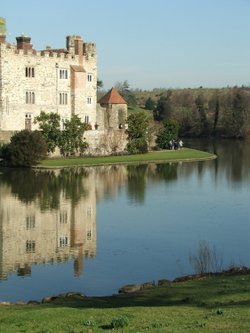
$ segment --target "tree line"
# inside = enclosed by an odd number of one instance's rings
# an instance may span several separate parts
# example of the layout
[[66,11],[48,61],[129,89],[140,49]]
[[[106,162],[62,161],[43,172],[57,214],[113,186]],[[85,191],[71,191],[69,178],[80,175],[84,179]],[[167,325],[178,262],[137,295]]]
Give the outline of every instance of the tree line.
[[250,88],[244,86],[240,87],[213,89],[200,88],[194,89],[154,89],[151,91],[145,91],[137,89],[130,89],[127,80],[122,83],[117,83],[117,88],[127,101],[130,109],[140,107],[152,112],[153,118],[156,122],[161,123],[165,121],[172,120],[177,121],[180,137],[212,137],[239,138],[248,138],[250,135]]
[[183,137],[189,136],[192,137],[208,137],[247,138],[250,134],[250,93],[248,89],[235,87],[231,89],[215,89],[211,91],[201,89],[197,90],[169,90],[160,96],[153,111],[154,120],[160,121],[168,119],[174,119],[179,124],[179,135]]

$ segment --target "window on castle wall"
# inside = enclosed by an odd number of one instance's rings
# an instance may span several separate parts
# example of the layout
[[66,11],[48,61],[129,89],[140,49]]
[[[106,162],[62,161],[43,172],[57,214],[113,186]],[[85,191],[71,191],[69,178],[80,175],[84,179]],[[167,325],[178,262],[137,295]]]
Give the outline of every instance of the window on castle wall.
[[65,128],[65,126],[67,119],[63,118],[61,120],[61,129],[64,130]]
[[89,116],[86,115],[84,119],[84,122],[87,124],[89,124],[89,119],[90,121]]
[[34,229],[35,227],[35,216],[33,215],[31,216],[26,216],[26,228],[27,230]]
[[68,237],[66,236],[61,236],[63,237],[59,237],[59,245],[58,243],[59,247],[63,247],[68,246]]
[[59,74],[60,79],[68,79],[68,70],[62,69],[60,69]]
[[31,240],[33,241],[28,240],[27,242],[26,240],[26,253],[35,253],[35,241]]
[[92,97],[87,97],[87,104],[90,105],[92,104]]
[[92,234],[91,230],[88,230],[87,233],[87,240],[91,240],[92,238]]
[[62,105],[67,105],[68,103],[68,94],[66,93],[59,93],[59,104]]
[[93,75],[92,74],[88,74],[87,76],[87,80],[88,82],[92,82],[93,80]]
[[31,77],[35,77],[35,68],[33,67],[26,67],[25,70],[25,76],[31,78]]
[[67,224],[68,220],[68,216],[67,211],[61,211],[60,214],[60,223],[63,224]]
[[27,91],[25,96],[26,104],[35,104],[35,92],[29,91]]

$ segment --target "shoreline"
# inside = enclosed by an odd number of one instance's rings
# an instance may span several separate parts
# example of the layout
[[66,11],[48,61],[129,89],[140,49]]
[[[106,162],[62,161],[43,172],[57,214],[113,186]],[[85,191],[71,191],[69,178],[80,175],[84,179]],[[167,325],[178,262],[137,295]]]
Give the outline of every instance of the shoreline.
[[181,276],[177,277],[173,280],[163,279],[159,279],[157,283],[153,282],[146,282],[138,284],[130,284],[122,286],[119,288],[117,293],[111,295],[97,296],[88,296],[83,293],[78,291],[61,293],[57,295],[45,296],[39,301],[34,299],[26,301],[21,300],[15,301],[0,301],[0,306],[3,305],[9,306],[16,305],[39,305],[52,303],[57,300],[65,300],[74,298],[85,301],[90,300],[100,300],[121,297],[128,295],[131,297],[136,296],[141,292],[143,292],[165,286],[169,286],[190,281],[198,281],[203,280],[207,278],[214,277],[225,277],[246,275],[250,275],[250,267],[242,266],[237,267],[233,267],[227,270],[224,270],[220,272],[214,272],[200,273]]
[[88,167],[110,165],[128,165],[132,164],[165,163],[192,162],[213,160],[217,158],[217,156],[211,153],[189,148],[182,148],[184,149],[172,151],[170,150],[155,151],[151,151],[146,154],[130,155],[116,155],[84,157],[74,157],[54,159],[45,160],[41,162],[42,163],[32,167],[34,169],[61,169],[65,168]]

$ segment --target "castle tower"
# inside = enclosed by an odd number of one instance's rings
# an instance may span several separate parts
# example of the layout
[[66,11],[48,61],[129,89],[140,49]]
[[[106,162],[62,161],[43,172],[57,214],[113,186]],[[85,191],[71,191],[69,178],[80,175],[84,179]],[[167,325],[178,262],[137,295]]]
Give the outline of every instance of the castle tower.
[[103,96],[98,102],[102,108],[103,111],[103,115],[99,115],[102,119],[103,117],[104,129],[124,129],[127,117],[127,103],[124,99],[115,88],[112,88],[108,93]]

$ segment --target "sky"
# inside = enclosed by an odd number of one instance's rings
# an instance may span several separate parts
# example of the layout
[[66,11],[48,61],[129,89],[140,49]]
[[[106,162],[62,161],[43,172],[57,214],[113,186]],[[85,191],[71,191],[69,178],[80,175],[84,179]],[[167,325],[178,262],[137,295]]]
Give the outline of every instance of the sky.
[[98,79],[103,81],[104,89],[109,89],[117,83],[127,80],[132,89],[150,90],[156,88],[195,88],[200,86],[214,88],[230,86],[250,85],[250,0],[109,0],[1,0],[0,17],[6,18],[7,30],[7,42],[16,43],[15,38],[23,33],[30,36],[34,48],[38,50],[46,47],[59,48],[66,47],[66,35],[81,35],[84,41],[96,43],[98,59]]

